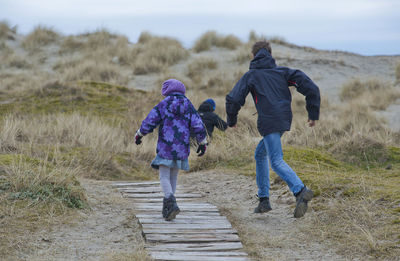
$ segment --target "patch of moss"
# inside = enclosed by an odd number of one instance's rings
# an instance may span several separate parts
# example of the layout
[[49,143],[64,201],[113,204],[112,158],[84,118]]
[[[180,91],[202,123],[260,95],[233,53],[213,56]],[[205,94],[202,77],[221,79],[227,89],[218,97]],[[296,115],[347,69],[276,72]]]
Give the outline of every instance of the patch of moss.
[[340,161],[336,159],[330,154],[321,150],[309,148],[286,147],[284,150],[284,158],[291,166],[291,162],[294,165],[303,165],[314,166],[314,168],[325,169],[338,170],[347,169],[351,169],[351,166]]
[[107,120],[126,122],[127,112],[133,109],[140,113],[141,111],[148,110],[158,101],[161,96],[159,97],[151,93],[129,89],[125,87],[101,82],[83,82],[62,84],[58,82],[53,82],[36,91],[26,90],[15,94],[11,97],[5,97],[9,100],[13,100],[13,103],[0,104],[0,118],[9,113],[26,115],[27,114],[40,114],[67,113],[78,112],[84,115],[92,115],[100,117]]
[[[8,200],[29,200],[50,202],[57,202],[71,208],[83,208],[85,205],[85,197],[81,189],[79,182],[73,177],[64,178],[63,176],[51,175],[44,177],[40,175],[43,171],[50,172],[56,167],[51,162],[29,157],[21,154],[0,154],[0,164],[1,168],[6,168],[9,166],[14,165],[13,169],[17,168],[19,169],[11,174],[4,170],[5,175],[4,178],[0,179],[0,193],[8,193]],[[43,165],[46,165],[45,170],[39,171],[39,167],[43,169]],[[29,169],[26,169],[21,165],[27,165]]]

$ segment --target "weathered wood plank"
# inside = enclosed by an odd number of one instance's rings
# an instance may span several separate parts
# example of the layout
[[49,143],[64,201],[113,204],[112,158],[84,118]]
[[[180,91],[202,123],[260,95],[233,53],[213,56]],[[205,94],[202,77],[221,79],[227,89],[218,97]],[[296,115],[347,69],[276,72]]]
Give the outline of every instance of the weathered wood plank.
[[[118,191],[126,193],[162,193],[162,192],[161,188],[157,187],[153,187],[137,188],[126,187],[124,188],[118,188]],[[191,191],[192,190],[186,189],[177,189],[176,193],[190,193]]]
[[[196,212],[218,212],[218,209],[204,208],[195,207],[191,207],[179,206],[181,212],[189,211]],[[161,211],[161,207],[154,207],[148,206],[150,207],[146,207],[142,206],[144,207],[136,207],[134,208],[140,211],[157,211],[157,210]]]
[[168,250],[181,251],[209,251],[224,250],[222,251],[235,250],[242,249],[243,245],[239,242],[219,242],[217,243],[203,243],[181,244],[176,244],[172,243],[158,244],[154,246],[145,246],[145,248],[152,252],[155,251],[164,251]]
[[200,219],[182,219],[178,218],[171,221],[167,221],[161,218],[155,219],[144,219],[139,218],[139,222],[143,224],[161,224],[168,225],[172,223],[173,224],[208,224],[211,222],[214,224],[230,224],[229,220],[223,219],[214,220]]
[[221,256],[195,255],[182,255],[178,253],[172,254],[173,253],[152,252],[151,255],[153,259],[158,260],[165,260],[186,261],[205,261],[203,260],[212,261],[245,261],[250,260],[246,257],[242,256]]
[[[206,215],[200,216],[194,216],[186,215],[182,214],[182,216],[179,214],[176,219],[172,220],[174,221],[181,220],[186,220],[186,222],[190,221],[195,222],[201,221],[212,222],[221,222],[219,221],[229,222],[227,218],[223,216],[204,216]],[[139,220],[147,223],[152,222],[159,222],[160,219],[165,221],[162,217],[161,216],[161,212],[160,215],[156,216],[153,215],[149,216],[150,215],[144,216],[140,215],[136,216]],[[166,221],[166,224],[171,221]]]
[[[231,225],[232,224],[211,224],[213,223],[205,224],[184,224],[172,223],[172,222],[168,224],[168,227],[173,228],[195,229],[219,229],[232,228]],[[142,224],[142,227],[145,228],[159,228],[161,229],[166,227],[166,224]]]
[[150,234],[146,235],[146,241],[154,243],[159,243],[157,242],[166,243],[194,243],[199,242],[197,243],[206,242],[240,242],[238,235],[234,234],[201,234],[198,233],[194,234]]
[[[180,219],[209,219],[207,218],[214,219],[223,219],[227,220],[226,216],[222,216],[217,212],[203,212],[205,213],[197,212],[183,212],[176,216]],[[162,218],[161,212],[159,210],[157,213],[149,212],[144,212],[134,215],[138,218]]]
[[[213,205],[208,203],[192,202],[181,202],[183,203],[177,202],[179,207],[183,207],[198,208],[204,208],[217,209],[217,207]],[[135,207],[139,207],[137,208],[144,207],[152,207],[161,208],[163,204],[159,203],[135,203]]]
[[[140,193],[136,194],[128,193],[124,192],[123,195],[128,198],[163,198],[165,194],[161,193]],[[181,198],[200,198],[204,197],[200,194],[196,193],[177,193],[175,196],[178,201]]]
[[[220,213],[218,212],[208,212],[190,211],[181,211],[179,215],[177,217],[189,215],[192,216],[199,216],[203,215],[210,216],[220,216]],[[141,214],[158,215],[158,217],[161,217],[161,207],[160,209],[152,210],[140,210],[140,211],[136,209],[135,210],[136,213]]]
[[160,185],[160,182],[158,181],[148,181],[144,182],[120,182],[112,184],[113,187],[118,187],[135,186],[149,186]]
[[[162,203],[163,199],[164,198],[132,198],[131,200],[135,203]],[[197,202],[198,198],[179,198],[178,200],[179,202],[177,203],[184,202]]]
[[[244,252],[235,250],[235,251],[189,251],[173,251],[169,250],[167,251],[163,251],[159,253],[168,254],[179,254],[182,256],[248,256],[248,254]],[[154,253],[156,252],[152,252],[150,253]]]
[[163,229],[157,228],[154,229],[150,228],[143,228],[143,233],[147,235],[148,234],[193,234],[197,233],[200,234],[204,233],[215,234],[235,234],[238,232],[234,229],[203,229],[173,228],[161,228]]

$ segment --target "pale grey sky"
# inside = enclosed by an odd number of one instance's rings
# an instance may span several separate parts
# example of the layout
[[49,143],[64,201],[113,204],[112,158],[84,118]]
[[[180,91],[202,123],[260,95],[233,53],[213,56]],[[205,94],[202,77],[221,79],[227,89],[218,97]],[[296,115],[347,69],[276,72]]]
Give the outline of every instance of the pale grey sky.
[[391,54],[400,54],[400,0],[314,0],[281,0],[277,1],[263,0],[249,0],[245,1],[225,0],[170,0],[166,1],[146,0],[35,0],[0,0],[0,20],[6,20],[12,25],[17,25],[20,32],[26,34],[39,24],[51,27],[64,34],[76,34],[95,30],[101,28],[106,28],[112,32],[123,34],[129,37],[132,42],[136,42],[138,37],[142,31],[149,31],[154,34],[174,37],[181,41],[186,47],[191,47],[196,39],[203,33],[209,30],[214,30],[222,34],[233,34],[246,41],[251,30],[266,36],[279,36],[294,44],[310,46],[321,49],[350,51],[366,55]]

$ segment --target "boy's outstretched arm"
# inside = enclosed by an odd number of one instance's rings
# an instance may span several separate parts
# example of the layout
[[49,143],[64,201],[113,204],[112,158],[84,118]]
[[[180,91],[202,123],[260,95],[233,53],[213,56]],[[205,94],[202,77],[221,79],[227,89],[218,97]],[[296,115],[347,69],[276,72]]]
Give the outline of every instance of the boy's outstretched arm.
[[308,113],[309,125],[311,127],[315,125],[315,120],[319,120],[320,108],[320,92],[318,87],[306,74],[299,70],[289,69],[288,73],[288,77],[287,81],[289,86],[295,86],[297,91],[304,95],[306,100],[306,108]]
[[231,127],[235,126],[237,122],[237,117],[238,113],[241,108],[245,103],[245,100],[249,92],[249,88],[247,82],[248,73],[246,73],[236,84],[229,94],[226,97],[226,103],[227,123],[229,127]]

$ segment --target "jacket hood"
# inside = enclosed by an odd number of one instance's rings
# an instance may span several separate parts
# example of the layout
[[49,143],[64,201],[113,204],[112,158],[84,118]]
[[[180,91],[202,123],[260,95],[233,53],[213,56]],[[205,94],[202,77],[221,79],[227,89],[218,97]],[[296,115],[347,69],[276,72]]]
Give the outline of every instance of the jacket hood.
[[206,102],[204,102],[199,106],[198,111],[201,112],[213,112],[214,110],[213,111],[213,106],[208,102],[204,101]]
[[190,110],[190,102],[185,96],[178,94],[173,94],[167,97],[168,101],[167,103],[168,105],[166,109],[169,113],[167,114],[172,115],[183,115],[189,112]]
[[180,93],[184,95],[185,93],[185,87],[183,83],[178,80],[174,79],[171,79],[164,81],[162,85],[162,94],[163,96],[167,96],[172,93]]
[[254,58],[250,63],[250,69],[266,69],[275,68],[276,66],[275,60],[274,59],[268,51],[264,48],[263,48],[259,50]]

